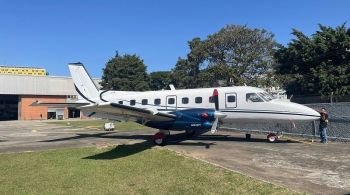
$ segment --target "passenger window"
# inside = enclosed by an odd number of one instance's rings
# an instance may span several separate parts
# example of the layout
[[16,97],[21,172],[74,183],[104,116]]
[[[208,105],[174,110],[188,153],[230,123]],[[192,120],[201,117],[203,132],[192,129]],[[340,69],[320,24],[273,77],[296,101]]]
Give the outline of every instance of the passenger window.
[[120,101],[117,103],[122,104],[123,104],[123,101]]
[[182,97],[182,104],[188,104],[189,102],[189,98],[188,97],[184,97],[183,99]]
[[236,101],[236,97],[232,95],[228,96],[227,97],[227,102],[230,102],[231,103]]
[[175,104],[175,99],[173,98],[169,98],[168,100],[168,104]]
[[136,101],[135,100],[131,100],[130,103],[131,107],[132,106],[136,104]]
[[158,98],[154,100],[154,104],[156,105],[160,105],[161,103],[161,99]]
[[263,100],[255,93],[247,93],[246,96],[246,101],[249,102],[263,102]]
[[209,99],[209,103],[214,103],[215,101],[214,100],[214,96],[210,96]]
[[195,99],[195,103],[200,104],[198,103],[202,103],[202,97],[196,97]]
[[142,99],[142,105],[147,105],[148,104],[148,100],[146,99]]

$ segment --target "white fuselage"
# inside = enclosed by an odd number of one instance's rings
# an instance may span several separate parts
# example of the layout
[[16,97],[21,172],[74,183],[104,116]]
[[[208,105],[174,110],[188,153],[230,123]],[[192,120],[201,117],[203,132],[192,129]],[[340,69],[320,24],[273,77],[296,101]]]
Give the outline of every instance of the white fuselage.
[[[107,91],[101,95],[101,98],[106,101],[120,104],[129,105],[140,108],[155,109],[164,112],[172,112],[176,110],[180,110],[198,108],[211,109],[215,109],[215,104],[209,99],[213,94],[214,89],[217,89],[219,100],[219,111],[227,115],[221,122],[249,122],[270,121],[274,122],[305,121],[311,121],[319,119],[319,113],[308,107],[299,104],[273,99],[272,100],[265,96],[266,92],[259,88],[244,86],[238,86],[234,87],[207,88],[193,89],[173,90],[134,92]],[[102,100],[96,100],[97,102]]]

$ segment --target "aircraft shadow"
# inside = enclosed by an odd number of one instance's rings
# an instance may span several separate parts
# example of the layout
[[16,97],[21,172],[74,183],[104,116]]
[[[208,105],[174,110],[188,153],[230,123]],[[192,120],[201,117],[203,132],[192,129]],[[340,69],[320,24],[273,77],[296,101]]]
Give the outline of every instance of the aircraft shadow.
[[[116,132],[105,132],[101,133],[92,133],[94,134],[86,133],[78,133],[74,136],[61,138],[46,140],[38,141],[41,142],[55,142],[71,140],[79,139],[90,138],[109,138],[107,135],[115,133]],[[113,137],[109,137],[111,138],[113,138]]]
[[[200,135],[198,136],[191,139],[191,140],[210,141],[223,141],[242,142],[260,142],[270,144],[272,143],[267,143],[267,142],[266,138],[253,138],[247,139],[243,137],[236,137],[224,135]],[[278,140],[279,141],[275,143],[277,144],[284,143],[298,143],[297,141],[287,140]]]
[[[167,137],[167,145],[202,145],[206,147],[207,143],[199,142],[197,144],[193,143],[180,143],[187,140],[196,141],[214,141],[212,142],[221,141],[244,142],[265,142],[268,144],[265,138],[253,138],[247,139],[243,137],[236,137],[225,135],[214,135],[206,134],[198,135],[193,137],[189,137],[182,133],[176,133],[178,134],[173,134]],[[123,139],[146,140],[152,140],[152,135],[147,134],[143,135],[144,134],[132,135],[119,135],[114,132],[105,132],[101,133],[92,133],[94,134],[86,133],[78,133],[74,136],[54,139],[38,141],[41,142],[55,142],[72,140],[89,138],[93,138],[116,139]],[[284,143],[298,143],[297,141],[287,140],[280,140],[275,144]]]
[[[143,151],[154,147],[154,145],[150,140],[152,139],[152,135],[140,135],[122,136],[118,136],[114,135],[112,136],[103,136],[104,138],[109,137],[107,138],[128,139],[140,139],[145,140],[145,141],[137,143],[124,145],[119,145],[112,149],[108,151],[83,158],[83,159],[104,160],[108,160],[121,158],[129,156]],[[182,141],[186,139],[186,136],[182,136],[178,134],[173,136],[168,136],[172,138],[168,140],[167,141],[167,145],[179,145],[198,146],[202,146],[206,148],[210,148],[211,145],[214,145],[214,143],[194,142],[186,142],[182,143]],[[184,139],[179,139],[182,137]]]
[[[91,134],[87,133],[79,133],[74,136],[62,138],[47,140],[43,140],[39,142],[56,142],[72,140],[91,138],[114,139],[139,140],[143,140],[137,143],[124,145],[119,145],[112,149],[111,150],[83,158],[84,159],[105,160],[116,159],[126,157],[143,151],[154,147],[152,140],[153,135],[146,134],[128,135],[119,135],[114,132],[105,132],[101,133],[95,133]],[[186,136],[184,133],[176,133],[178,134],[173,134],[167,137],[166,144],[167,145],[198,146],[210,149],[211,146],[216,145],[216,142],[257,142],[269,144],[266,139],[260,138],[256,138],[246,139],[242,137],[234,137],[226,135],[212,135],[204,134],[191,137]],[[284,140],[280,140],[277,144],[292,143],[296,141]]]
[[149,149],[153,147],[153,144],[147,141],[142,142],[128,145],[119,145],[112,149],[108,151],[83,158],[84,159],[103,160],[109,160],[121,158],[129,156],[143,151]]

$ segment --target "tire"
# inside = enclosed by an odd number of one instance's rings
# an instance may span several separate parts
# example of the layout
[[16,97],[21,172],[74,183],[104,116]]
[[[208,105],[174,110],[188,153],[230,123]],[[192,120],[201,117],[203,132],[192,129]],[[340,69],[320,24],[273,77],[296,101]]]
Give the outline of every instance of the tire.
[[166,141],[165,137],[166,137],[164,133],[160,132],[156,133],[153,137],[153,140],[154,144],[160,146],[164,146]]
[[269,143],[273,143],[277,142],[278,138],[278,136],[276,134],[272,133],[271,133],[267,136],[267,140]]

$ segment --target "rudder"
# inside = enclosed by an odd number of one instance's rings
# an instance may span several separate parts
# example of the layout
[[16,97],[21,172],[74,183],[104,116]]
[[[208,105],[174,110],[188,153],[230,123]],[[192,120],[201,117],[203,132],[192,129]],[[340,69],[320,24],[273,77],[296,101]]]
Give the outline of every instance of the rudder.
[[91,103],[96,103],[95,101],[98,99],[99,95],[99,91],[97,87],[90,76],[82,63],[69,63],[68,66],[74,83],[75,89],[79,96],[80,96],[87,101]]

